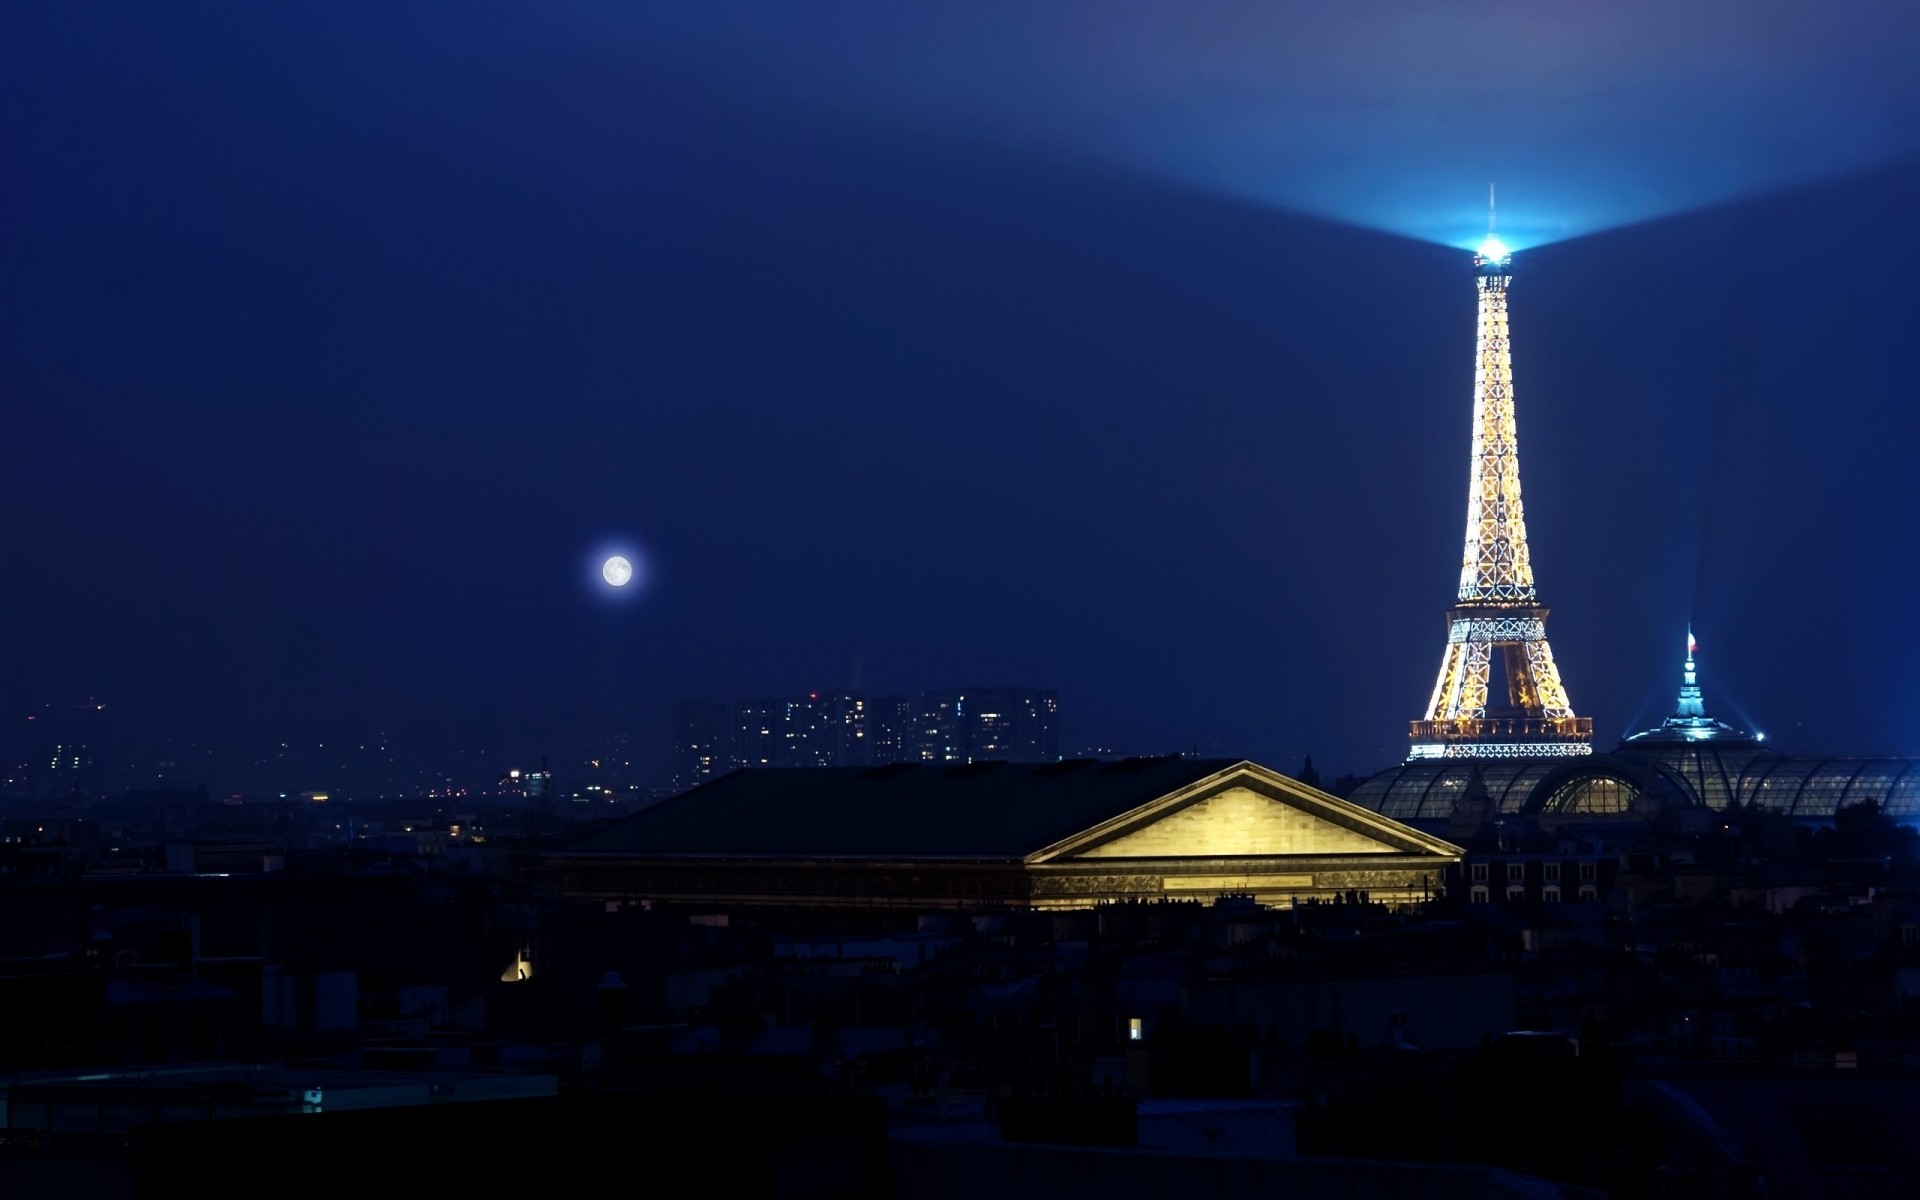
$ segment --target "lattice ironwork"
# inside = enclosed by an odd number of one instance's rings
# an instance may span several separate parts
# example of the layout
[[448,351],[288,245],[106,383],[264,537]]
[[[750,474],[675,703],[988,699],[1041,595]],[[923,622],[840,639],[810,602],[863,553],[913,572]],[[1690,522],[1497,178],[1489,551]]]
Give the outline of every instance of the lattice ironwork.
[[1531,641],[1544,639],[1544,616],[1469,615],[1456,617],[1451,621],[1449,641],[1453,643],[1476,641],[1499,643]]
[[[1412,758],[1553,756],[1590,753],[1591,721],[1575,716],[1544,631],[1547,609],[1538,606],[1521,499],[1508,312],[1511,259],[1493,239],[1475,260],[1478,306],[1475,394],[1465,546],[1456,604],[1449,614],[1448,645],[1423,719],[1412,724]],[[1493,702],[1495,650],[1504,675],[1505,705]]]
[[1507,305],[1508,274],[1479,275],[1479,311],[1470,479],[1464,551],[1458,598],[1462,602],[1529,603],[1536,595],[1527,542],[1519,471]]
[[1440,742],[1416,743],[1411,749],[1409,760],[1476,758],[1530,758],[1587,756],[1593,753],[1590,742],[1573,741],[1557,742]]

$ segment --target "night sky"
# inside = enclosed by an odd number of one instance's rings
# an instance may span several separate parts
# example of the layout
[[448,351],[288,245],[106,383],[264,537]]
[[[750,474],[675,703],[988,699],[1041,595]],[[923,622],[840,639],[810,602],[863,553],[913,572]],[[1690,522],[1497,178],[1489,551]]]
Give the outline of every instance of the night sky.
[[[1911,4],[1684,5],[1350,5],[1033,5],[15,5],[0,21],[0,613],[0,753],[35,753],[28,715],[99,697],[106,762],[187,757],[217,790],[340,784],[274,766],[272,746],[387,744],[396,769],[488,772],[547,753],[564,763],[627,733],[644,774],[664,779],[672,702],[846,686],[855,668],[871,692],[993,682],[1059,689],[1063,746],[1243,755],[1288,770],[1309,751],[1328,774],[1396,762],[1438,668],[1464,520],[1475,314],[1469,255],[1491,178],[1517,255],[1513,310],[1521,455],[1534,562],[1562,675],[1601,744],[1668,711],[1688,619],[1699,634],[1709,709],[1801,751],[1920,754],[1919,624],[1920,18]],[[614,601],[593,576],[612,548],[637,551],[647,578]]]

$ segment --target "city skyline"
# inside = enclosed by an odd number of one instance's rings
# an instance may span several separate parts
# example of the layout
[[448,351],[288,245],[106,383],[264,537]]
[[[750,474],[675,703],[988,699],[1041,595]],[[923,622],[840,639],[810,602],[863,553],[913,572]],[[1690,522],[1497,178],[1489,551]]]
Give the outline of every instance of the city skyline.
[[[166,762],[169,742],[254,762],[282,744],[359,745],[385,732],[415,770],[587,754],[601,738],[663,728],[680,697],[790,694],[834,683],[860,658],[873,694],[954,679],[1042,679],[1072,702],[1070,743],[1199,750],[1360,773],[1396,760],[1433,679],[1435,616],[1449,601],[1465,413],[1464,251],[1238,199],[1186,177],[1046,154],[995,132],[857,104],[793,104],[776,76],[742,89],[727,76],[544,27],[426,32],[347,5],[322,18],[268,18],[246,56],[222,56],[218,22],[127,26],[111,39],[45,15],[43,55],[10,63],[15,85],[52,98],[59,120],[25,125],[0,250],[3,386],[17,416],[18,466],[0,481],[9,541],[0,749],[21,758],[20,723],[39,706],[102,698],[128,761]],[[1904,448],[1920,437],[1908,389],[1920,176],[1910,149],[1781,187],[1756,179],[1702,208],[1644,177],[1648,221],[1517,248],[1525,278],[1524,409],[1536,568],[1552,581],[1555,656],[1603,746],[1662,713],[1672,632],[1691,622],[1711,656],[1726,715],[1785,744],[1869,753],[1918,752],[1920,630],[1903,612],[1920,572],[1906,545]],[[1500,179],[1503,228],[1543,202],[1492,144],[1458,152],[1460,173]],[[1823,91],[1806,77],[1809,121],[1878,120],[1905,110]],[[426,72],[346,69],[382,41],[440,64]],[[1428,199],[1477,235],[1484,182]],[[1727,34],[1767,62],[1795,52],[1788,34],[1744,26]],[[629,548],[645,572],[607,603],[599,564]],[[326,86],[276,91],[296,61],[340,66]],[[502,60],[531,91],[523,104],[493,86]],[[1838,653],[1820,629],[1841,629],[1866,652]],[[1815,547],[1849,582],[1806,566]],[[1638,110],[1608,126],[1632,144]]]
[[642,1190],[940,1200],[1312,1195],[1831,1197],[1920,1193],[1920,1143],[1900,1136],[1920,1098],[1920,636],[1913,458],[1920,441],[1920,7],[1891,0],[1275,5],[1169,0],[490,5],[161,6],[105,0],[0,21],[0,1196],[171,1197],[198,1179],[282,1194],[483,1196],[605,1176]]
[[[540,751],[516,747],[511,750],[493,750],[483,747],[454,748],[450,753],[442,746],[426,753],[443,759],[450,758],[472,762],[471,771],[482,774],[492,769],[494,762],[526,761]],[[1132,740],[1142,750],[1162,746],[1173,751],[1204,743],[1210,749],[1232,751],[1236,749],[1221,737],[1207,736],[1203,730],[1201,736],[1190,737],[1147,734]],[[1340,761],[1312,744],[1302,744],[1282,752],[1264,756],[1273,761],[1292,761],[1293,752],[1318,755],[1336,770],[1366,772],[1384,760]],[[355,753],[364,752],[369,741],[378,742],[385,737],[384,729],[314,740],[312,748],[321,751],[330,743],[337,747],[350,743]],[[284,751],[301,744],[296,741],[269,737],[240,753],[242,758],[252,752],[255,765],[265,762],[276,749]],[[409,772],[419,778],[444,776],[449,779],[463,769],[454,763],[419,759]],[[1620,736],[1625,737],[1643,717],[1659,707],[1659,684],[1649,686],[1649,699],[1636,707],[1634,716],[1623,723]],[[21,763],[29,762],[45,748],[32,743],[32,739],[16,737],[7,748],[8,757]],[[193,739],[169,737],[149,746],[145,766],[156,761],[173,761],[159,756],[172,754],[171,748]],[[144,767],[142,762],[126,761],[121,778],[129,783],[137,780]],[[216,749],[211,743],[202,743],[204,756],[211,762],[233,753],[230,749]],[[1776,724],[1763,715],[1749,715],[1748,706],[1739,707],[1743,720],[1758,725]],[[89,694],[84,702],[68,706],[78,709],[95,708],[97,698]],[[670,776],[656,765],[651,771],[657,779],[664,780]],[[1106,740],[1122,740],[1097,735],[1084,739],[1090,743]],[[202,779],[189,779],[186,774],[177,774],[179,782],[206,782]],[[1894,752],[1910,751],[1910,745],[1900,744],[1893,747]],[[575,737],[575,742],[590,742],[600,739]],[[43,703],[39,710],[61,707]],[[1601,741],[1609,740],[1605,734],[1597,734]],[[646,752],[641,752],[642,761],[650,757]],[[1738,693],[1730,698],[1738,705]],[[568,741],[564,737],[550,740]]]
[[746,767],[890,766],[903,763],[1046,762],[1061,759],[1057,693],[1043,689],[998,686],[939,689],[892,695],[870,695],[862,691],[809,692],[789,697],[741,699],[732,702],[682,701],[674,709],[672,787],[681,791]]
[[[881,695],[845,690],[723,702],[682,700],[674,705],[671,734],[663,739],[617,732],[592,740],[593,750],[558,757],[559,785],[575,801],[603,792],[656,799],[742,767],[881,765],[903,762],[1035,761],[1202,754],[1199,744],[1118,747],[1090,741],[1060,742],[1057,693],[1050,690],[994,686]],[[280,741],[238,754],[185,740],[170,740],[159,749],[164,759],[129,761],[115,743],[104,704],[93,696],[62,711],[49,704],[29,717],[28,753],[13,752],[0,775],[0,797],[57,799],[70,794],[95,799],[114,793],[190,793],[284,799],[325,789],[360,797],[516,796],[506,777],[549,768],[549,754],[464,748],[425,765],[403,765],[389,734],[324,742]],[[989,739],[976,748],[966,722],[934,713],[969,695],[1030,700],[1045,706],[1045,739],[1011,751]],[[1699,645],[1690,627],[1686,630],[1686,670],[1678,716],[1666,715],[1666,727],[1687,716],[1722,731],[1730,728],[1688,708],[1689,693],[1698,707],[1694,657]],[[689,710],[701,710],[726,733],[719,748],[703,735],[691,749],[708,767],[688,770],[686,722]],[[921,743],[908,751],[888,741],[885,710],[898,705],[899,727],[922,722]],[[1374,763],[1356,770],[1323,761],[1312,773],[1354,784],[1388,763]],[[1659,734],[1664,710],[1656,701],[1651,720],[1622,734],[1620,747]],[[637,747],[658,742],[670,745],[664,773]],[[761,750],[743,751],[751,722],[760,722]],[[1766,742],[1765,732],[1739,731],[1738,738]],[[1315,752],[1309,747],[1300,758],[1311,766]],[[795,718],[801,709],[816,710],[809,718]]]

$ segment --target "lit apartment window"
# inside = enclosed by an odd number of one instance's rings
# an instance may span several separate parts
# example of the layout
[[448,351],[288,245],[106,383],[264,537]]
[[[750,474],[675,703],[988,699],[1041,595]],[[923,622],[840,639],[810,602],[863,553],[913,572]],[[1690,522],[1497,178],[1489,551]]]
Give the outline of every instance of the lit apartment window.
[[1543,888],[1542,898],[1545,903],[1559,903],[1562,898],[1561,888],[1556,885],[1549,885]]
[[1557,863],[1548,863],[1543,865],[1544,875],[1544,879],[1549,882],[1558,882],[1561,877],[1561,864]]
[[1474,863],[1471,867],[1471,879],[1477,883],[1484,883],[1488,878],[1488,863]]
[[1590,862],[1582,862],[1579,868],[1581,882],[1591,882],[1597,880],[1597,864]]
[[1128,1036],[1130,1041],[1143,1041],[1143,1018],[1135,1017],[1128,1020]]
[[1506,876],[1509,883],[1518,883],[1523,882],[1525,873],[1524,864],[1516,862],[1507,864]]

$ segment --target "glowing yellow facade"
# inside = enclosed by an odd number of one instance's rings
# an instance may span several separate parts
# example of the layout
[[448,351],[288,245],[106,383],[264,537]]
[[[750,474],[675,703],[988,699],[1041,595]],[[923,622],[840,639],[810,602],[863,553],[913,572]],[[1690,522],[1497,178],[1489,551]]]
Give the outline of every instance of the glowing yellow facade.
[[822,768],[742,770],[589,834],[546,860],[564,894],[582,898],[741,906],[1081,909],[1116,902],[1249,896],[1268,904],[1355,897],[1397,906],[1432,896],[1462,848],[1251,762],[1170,758],[1113,763],[1073,760],[1044,764],[901,765],[903,769]]
[[[1493,241],[1475,260],[1478,304],[1474,413],[1465,544],[1456,605],[1449,613],[1449,641],[1424,719],[1412,723],[1410,758],[1552,756],[1591,753],[1591,720],[1575,716],[1544,632],[1547,609],[1538,605],[1526,533],[1519,472],[1508,311],[1511,258]],[[1489,702],[1496,651],[1505,677],[1506,705]]]

